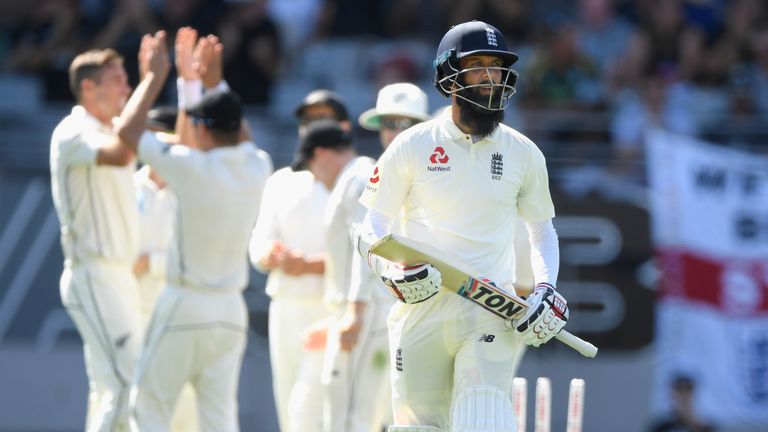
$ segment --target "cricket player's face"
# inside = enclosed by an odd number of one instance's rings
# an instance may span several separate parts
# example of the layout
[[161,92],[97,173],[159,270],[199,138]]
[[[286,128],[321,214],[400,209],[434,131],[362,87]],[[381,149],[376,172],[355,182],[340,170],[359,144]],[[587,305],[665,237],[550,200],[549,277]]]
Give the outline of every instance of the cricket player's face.
[[299,126],[304,127],[315,121],[324,119],[337,120],[336,113],[331,106],[323,104],[318,104],[305,107],[301,116],[299,119]]
[[476,88],[477,92],[484,95],[489,95],[493,90],[490,84],[495,83],[501,83],[503,61],[498,57],[483,55],[462,58],[459,65],[462,71],[465,85],[469,86],[473,85],[488,84],[487,88],[482,86]]
[[418,121],[407,117],[401,116],[389,115],[387,116],[383,116],[380,120],[380,128],[379,133],[380,137],[380,141],[384,149],[387,148],[398,134],[403,131],[418,123]]
[[337,120],[344,131],[351,132],[351,126],[350,122],[346,120],[342,121],[338,119],[338,115],[332,106],[320,103],[318,104],[312,105],[305,107],[301,116],[298,120],[299,124],[299,135],[303,135],[306,131],[309,124],[318,120]]
[[102,111],[109,114],[113,117],[119,115],[126,103],[131,91],[131,87],[129,86],[127,74],[121,62],[114,62],[105,66],[94,89],[95,93],[95,100]]

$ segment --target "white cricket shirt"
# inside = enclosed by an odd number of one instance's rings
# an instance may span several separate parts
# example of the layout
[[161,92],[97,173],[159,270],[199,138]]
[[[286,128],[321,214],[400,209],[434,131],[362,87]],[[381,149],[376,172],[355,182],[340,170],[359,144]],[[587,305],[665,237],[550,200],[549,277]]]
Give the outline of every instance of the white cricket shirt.
[[[252,262],[256,265],[259,259],[266,254],[275,240],[282,242],[288,249],[302,250],[306,256],[324,253],[326,248],[326,240],[323,216],[329,193],[326,187],[315,179],[309,171],[294,172],[287,166],[277,171],[267,180],[264,190],[259,217],[251,237],[249,250]],[[323,276],[319,274],[289,275],[278,268],[269,271],[266,287],[266,294],[271,297],[313,299],[320,300],[323,295]]]
[[96,164],[98,149],[111,144],[115,139],[111,126],[102,124],[81,106],[75,106],[69,115],[58,124],[52,135],[50,151],[50,163],[53,199],[61,227],[61,243],[66,263],[73,264],[87,262],[97,259],[133,265],[138,253],[138,214],[132,179],[135,168],[135,162],[119,167]]
[[502,124],[488,137],[473,144],[471,136],[462,132],[452,121],[450,110],[442,115],[400,133],[380,158],[361,198],[363,204],[395,220],[402,220],[401,228],[404,235],[454,254],[470,266],[500,284],[515,281],[514,237],[517,216],[531,222],[554,218],[554,208],[549,192],[547,171],[543,154],[527,137]]
[[166,181],[176,197],[177,205],[174,234],[169,251],[167,277],[169,283],[200,289],[229,291],[242,290],[246,287],[248,279],[247,251],[250,233],[257,219],[264,184],[272,171],[272,163],[268,154],[258,148],[251,142],[244,142],[234,146],[217,148],[204,152],[181,145],[170,145],[161,141],[153,133],[145,133],[140,140],[139,157],[146,163],[152,166]]
[[371,292],[378,295],[372,298],[384,297],[389,298],[384,289],[378,290],[375,284],[375,276],[366,266],[362,266],[365,274],[357,275],[353,282],[353,256],[357,253],[353,245],[351,230],[353,224],[362,222],[366,209],[359,201],[374,166],[374,161],[367,157],[357,157],[346,164],[339,175],[329,198],[324,218],[327,232],[327,254],[325,266],[325,302],[332,305],[338,305],[346,302],[352,284],[362,284],[355,289],[362,292],[359,299],[367,301],[371,298]]

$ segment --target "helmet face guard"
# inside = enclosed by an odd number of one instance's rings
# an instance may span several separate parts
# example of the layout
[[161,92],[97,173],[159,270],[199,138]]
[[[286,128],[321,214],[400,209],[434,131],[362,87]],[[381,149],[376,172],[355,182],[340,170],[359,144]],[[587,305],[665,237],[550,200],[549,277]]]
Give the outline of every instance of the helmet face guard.
[[[498,111],[503,110],[508,106],[510,98],[516,91],[515,85],[519,75],[516,71],[507,66],[475,67],[476,68],[457,69],[458,61],[450,58],[455,59],[455,52],[449,52],[444,54],[447,58],[443,61],[442,56],[435,61],[436,65],[443,73],[438,73],[435,84],[444,95],[453,95],[484,110],[491,111]],[[463,74],[483,70],[489,78],[489,81],[468,85],[463,78]],[[491,88],[485,102],[469,96],[476,91],[474,89]],[[496,83],[493,79],[493,75],[499,75],[500,79]]]
[[[471,21],[454,26],[445,35],[439,44],[437,57],[434,62],[435,74],[434,84],[441,93],[446,96],[453,95],[483,110],[498,111],[505,109],[511,96],[515,93],[515,85],[519,74],[510,67],[517,61],[518,56],[508,50],[503,35],[494,27],[481,21]],[[471,56],[492,56],[502,60],[502,66],[460,69],[460,60]],[[482,83],[467,85],[463,74],[484,70],[490,80]],[[486,100],[479,93],[480,88],[491,89]],[[493,81],[494,74],[500,77],[497,82]]]

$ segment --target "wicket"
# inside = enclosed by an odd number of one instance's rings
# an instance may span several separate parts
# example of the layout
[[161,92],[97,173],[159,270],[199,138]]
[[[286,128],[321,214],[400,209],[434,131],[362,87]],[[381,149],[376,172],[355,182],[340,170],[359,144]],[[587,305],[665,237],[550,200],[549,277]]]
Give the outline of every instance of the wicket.
[[[541,377],[536,379],[534,414],[534,432],[551,432],[551,382],[549,378]],[[572,378],[569,387],[566,432],[582,432],[584,399],[585,391],[585,380],[578,378]],[[517,423],[517,432],[526,432],[527,400],[527,379],[518,377],[513,379],[513,388],[512,401]]]

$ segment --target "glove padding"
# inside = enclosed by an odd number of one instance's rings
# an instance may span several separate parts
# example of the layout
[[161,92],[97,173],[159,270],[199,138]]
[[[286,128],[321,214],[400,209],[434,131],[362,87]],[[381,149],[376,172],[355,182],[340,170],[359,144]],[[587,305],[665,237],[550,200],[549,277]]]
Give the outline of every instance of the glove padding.
[[429,264],[419,264],[403,267],[394,265],[390,266],[381,276],[385,284],[396,298],[405,303],[411,304],[423,302],[436,294],[439,290],[442,282],[442,278],[440,272],[433,266]]
[[547,342],[564,328],[569,317],[569,312],[566,300],[549,283],[539,283],[527,300],[529,307],[523,317],[512,322],[525,344],[537,347]]

